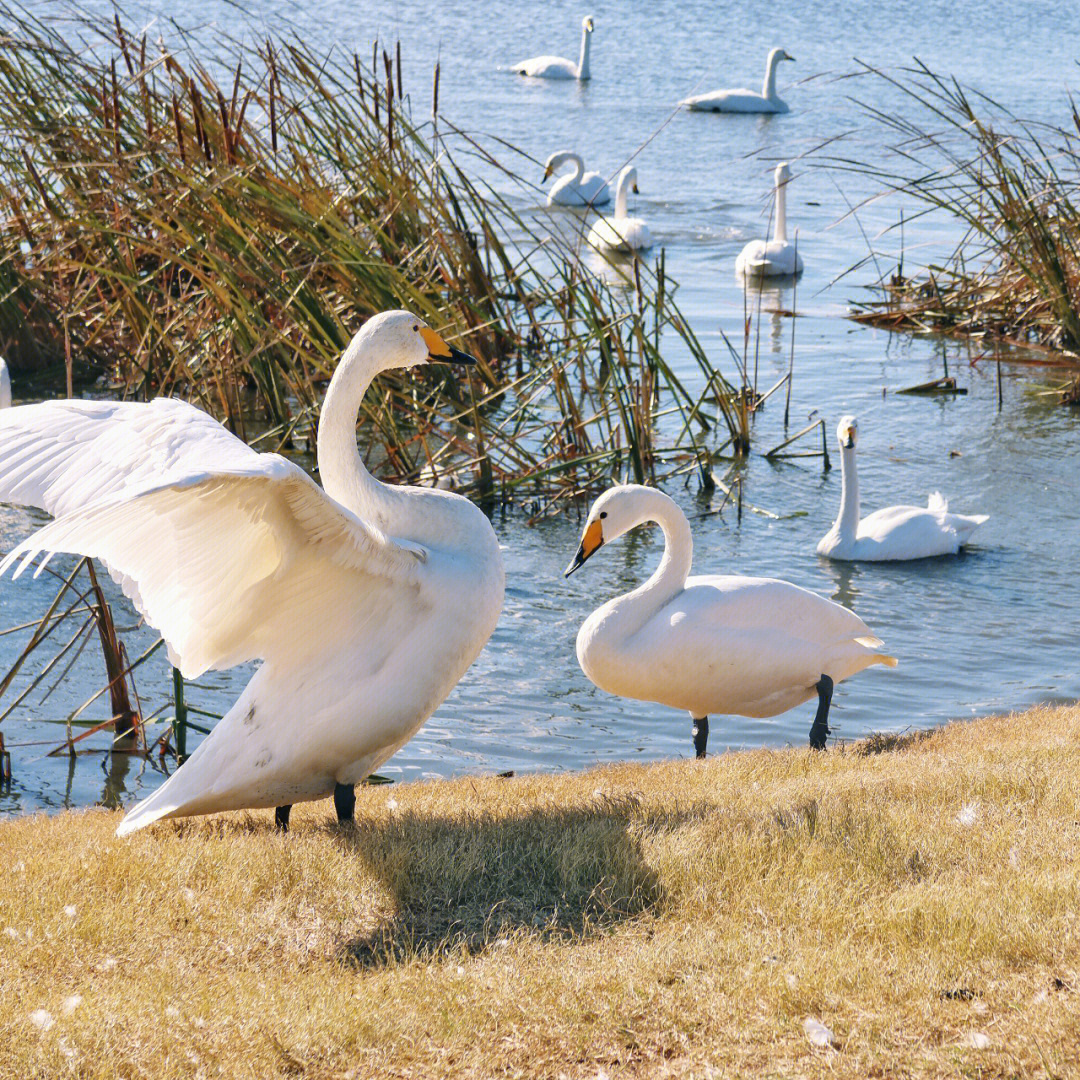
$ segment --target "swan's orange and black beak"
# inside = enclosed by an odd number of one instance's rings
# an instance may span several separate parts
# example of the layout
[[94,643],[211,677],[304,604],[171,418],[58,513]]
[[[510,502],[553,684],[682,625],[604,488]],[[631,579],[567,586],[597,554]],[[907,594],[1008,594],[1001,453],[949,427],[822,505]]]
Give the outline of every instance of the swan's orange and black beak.
[[564,573],[564,577],[568,577],[582,565],[604,542],[601,523],[597,518],[587,526],[577,553],[575,557]]
[[428,348],[428,363],[454,363],[466,365],[477,365],[476,359],[470,355],[448,345],[439,334],[427,327],[421,327],[420,332]]
[[552,166],[547,166],[545,169],[542,182],[546,182],[551,176],[553,172]]
[[855,430],[849,425],[842,433],[842,439],[841,444],[842,448],[854,448],[855,444]]

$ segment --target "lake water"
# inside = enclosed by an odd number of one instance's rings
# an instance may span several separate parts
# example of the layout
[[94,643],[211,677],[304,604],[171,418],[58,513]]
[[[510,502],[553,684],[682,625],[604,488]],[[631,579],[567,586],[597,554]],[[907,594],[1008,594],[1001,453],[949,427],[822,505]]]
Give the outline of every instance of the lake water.
[[[1076,647],[1080,508],[1066,470],[1076,461],[1079,415],[1042,396],[1039,372],[1004,364],[1004,407],[998,411],[995,369],[965,345],[903,338],[856,326],[842,316],[876,271],[872,265],[834,281],[867,253],[867,241],[915,205],[889,198],[843,220],[846,209],[875,192],[850,174],[824,168],[827,154],[882,160],[888,139],[855,102],[886,109],[911,108],[877,77],[848,78],[859,60],[897,73],[913,56],[989,94],[1023,116],[1065,122],[1070,81],[1076,81],[1074,20],[1068,4],[961,1],[760,5],[709,3],[598,4],[589,85],[524,80],[499,67],[542,51],[576,58],[583,7],[562,2],[524,7],[503,0],[455,5],[370,2],[262,6],[265,19],[288,18],[314,44],[370,51],[372,37],[402,41],[407,88],[426,111],[433,60],[442,58],[441,112],[464,128],[505,138],[542,161],[554,150],[577,149],[590,167],[611,175],[653,135],[637,156],[640,193],[631,204],[667,252],[667,273],[680,282],[678,301],[712,356],[728,372],[719,331],[740,341],[744,295],[732,268],[742,244],[766,230],[772,169],[779,159],[793,161],[788,228],[797,227],[806,270],[797,287],[767,290],[763,308],[797,309],[793,426],[817,410],[832,431],[845,411],[860,419],[859,461],[864,511],[897,501],[920,502],[939,488],[957,510],[991,514],[966,555],[909,564],[846,566],[818,559],[814,545],[836,516],[840,471],[823,472],[819,458],[773,466],[758,453],[783,440],[782,403],[774,399],[757,418],[754,454],[745,468],[746,498],[772,514],[714,512],[722,497],[672,488],[692,518],[697,570],[785,577],[855,608],[901,661],[897,670],[871,669],[837,688],[831,723],[840,737],[930,725],[950,719],[1080,696]],[[568,581],[560,573],[577,546],[579,523],[572,515],[529,528],[513,515],[497,522],[509,581],[504,614],[487,649],[424,729],[382,771],[397,780],[480,771],[578,769],[600,761],[692,755],[688,718],[670,709],[612,698],[588,684],[573,656],[576,628],[592,607],[650,574],[661,553],[659,532],[642,531],[605,550]],[[13,756],[14,785],[0,796],[0,814],[135,798],[161,781],[161,771],[137,759],[44,757],[64,736],[56,723],[102,683],[101,655],[93,642],[45,702],[36,691],[2,723]],[[678,98],[715,87],[760,85],[766,51],[779,44],[798,59],[780,67],[779,87],[792,112],[767,118],[672,113]],[[709,750],[804,743],[814,708],[808,704],[772,721],[714,718]],[[53,582],[0,584],[0,627],[40,617],[56,591]],[[792,320],[765,313],[760,336],[761,383],[771,385],[787,368]],[[197,2],[184,15],[204,38],[258,31],[229,4]],[[905,269],[948,249],[958,235],[951,222],[927,220],[906,231]],[[187,691],[191,704],[221,713],[240,690],[247,672],[210,673]],[[891,390],[939,376],[945,362],[970,393],[953,399],[895,396]],[[137,684],[146,712],[169,708],[169,671],[160,658],[141,671]],[[42,517],[0,507],[0,549],[6,550]],[[872,240],[884,270],[895,264],[901,240],[894,232]],[[20,648],[15,635],[0,638],[0,670],[6,670]],[[129,5],[137,24],[174,5]],[[673,344],[671,360],[694,388],[700,382]],[[1,712],[28,683],[22,675],[0,703]],[[154,639],[144,630],[128,639],[131,652]],[[135,622],[128,608],[119,607],[118,622]],[[64,659],[40,689],[63,673]],[[99,703],[83,716],[105,716]]]

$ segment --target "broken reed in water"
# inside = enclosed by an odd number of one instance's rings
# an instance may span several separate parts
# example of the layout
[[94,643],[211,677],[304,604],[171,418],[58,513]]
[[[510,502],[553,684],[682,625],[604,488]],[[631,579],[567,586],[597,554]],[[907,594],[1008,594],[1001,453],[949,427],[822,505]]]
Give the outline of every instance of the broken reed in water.
[[1023,121],[984,95],[970,96],[953,80],[939,76],[920,64],[901,79],[867,67],[869,72],[891,83],[928,118],[924,125],[898,112],[865,108],[903,140],[894,149],[901,167],[842,161],[840,167],[859,172],[923,203],[928,210],[944,210],[968,227],[964,240],[944,266],[932,266],[925,278],[905,278],[902,268],[888,281],[879,283],[884,298],[860,305],[855,319],[890,329],[978,336],[1075,354],[1080,348],[1080,205],[1076,200],[1075,176],[1080,165],[1080,115],[1072,103],[1069,128]]
[[[386,479],[444,483],[491,499],[524,500],[540,512],[616,478],[644,480],[696,469],[707,485],[711,453],[745,453],[749,423],[674,306],[661,264],[619,271],[581,251],[580,235],[561,234],[552,215],[531,213],[537,189],[439,116],[414,122],[397,58],[375,45],[370,66],[358,56],[316,56],[295,36],[252,46],[229,42],[208,58],[178,30],[178,48],[77,12],[56,25],[0,4],[0,123],[9,136],[0,145],[0,345],[17,368],[53,370],[74,358],[82,374],[104,373],[115,391],[140,400],[164,394],[190,398],[266,448],[311,445],[323,383],[364,317],[387,308],[408,307],[478,356],[482,366],[467,382],[447,372],[381,377],[366,399],[360,439],[368,461]],[[665,335],[700,366],[711,395],[708,414],[673,373],[660,350]],[[537,164],[504,145],[500,151],[531,173]],[[487,180],[467,175],[465,161]]]

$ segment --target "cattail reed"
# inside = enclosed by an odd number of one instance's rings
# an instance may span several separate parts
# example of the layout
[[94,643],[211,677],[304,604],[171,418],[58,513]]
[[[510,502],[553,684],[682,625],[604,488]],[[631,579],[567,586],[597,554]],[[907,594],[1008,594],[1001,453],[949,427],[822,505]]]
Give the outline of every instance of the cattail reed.
[[[520,214],[490,187],[474,180],[462,165],[478,155],[519,184],[513,168],[439,114],[440,63],[434,66],[431,107],[439,131],[417,130],[403,106],[401,51],[372,49],[372,64],[314,56],[299,42],[263,44],[198,64],[192,46],[169,52],[127,84],[113,77],[121,48],[133,39],[119,26],[112,56],[73,52],[63,36],[12,11],[3,13],[15,32],[0,59],[0,123],[11,137],[0,145],[0,195],[13,212],[0,236],[0,260],[11,280],[0,302],[0,347],[15,365],[72,362],[72,393],[81,379],[104,372],[130,398],[183,395],[273,448],[312,432],[327,377],[365,316],[403,305],[481,358],[479,372],[466,383],[441,373],[382,376],[364,403],[360,445],[380,476],[406,482],[438,482],[549,512],[625,473],[647,481],[692,470],[712,452],[748,447],[748,414],[681,317],[662,266],[638,263],[628,280],[612,287],[582,260],[573,237],[551,233],[549,221]],[[678,338],[715,403],[725,440],[706,450],[712,424],[662,352]],[[532,177],[534,163],[503,145],[499,152]],[[228,87],[217,86],[209,72],[229,70]],[[109,161],[111,181],[101,184],[102,161]],[[157,113],[166,120],[150,127],[144,117]]]

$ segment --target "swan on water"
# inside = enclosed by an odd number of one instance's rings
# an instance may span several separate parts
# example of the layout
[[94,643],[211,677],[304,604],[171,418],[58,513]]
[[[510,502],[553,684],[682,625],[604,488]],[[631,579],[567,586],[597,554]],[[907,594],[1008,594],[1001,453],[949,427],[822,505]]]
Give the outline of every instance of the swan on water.
[[7,364],[3,357],[0,357],[0,408],[9,408],[12,404],[10,375]]
[[694,111],[749,113],[785,113],[789,111],[788,105],[776,94],[776,68],[781,61],[794,61],[793,57],[781,48],[773,48],[768,55],[762,93],[746,89],[719,90],[683,99],[680,104]]
[[0,501],[44,507],[56,519],[19,544],[0,565],[0,574],[21,558],[16,577],[38,553],[67,552],[101,558],[135,606],[166,640],[170,661],[188,678],[254,660],[263,662],[224,718],[164,785],[130,810],[116,832],[125,835],[158,819],[277,806],[277,822],[286,829],[290,805],[333,795],[340,820],[352,817],[353,787],[407,742],[452,689],[485,645],[500,614],[505,584],[499,545],[487,517],[467,499],[442,490],[386,486],[368,474],[356,444],[356,419],[365,391],[378,372],[433,363],[474,363],[408,311],[388,311],[370,318],[348,346],[327,389],[317,434],[320,488],[302,469],[277,454],[255,452],[199,408],[172,398],[143,403],[63,400],[20,406],[0,412]]
[[582,158],[574,152],[564,151],[552,154],[547,160],[543,179],[545,183],[563,164],[572,163],[575,171],[559,178],[548,193],[546,204],[574,206],[602,205],[611,201],[609,186],[601,174],[595,171],[585,172]]
[[616,188],[614,216],[600,216],[587,233],[587,243],[597,249],[628,253],[649,248],[654,243],[646,223],[640,218],[627,216],[628,191],[638,192],[636,167],[627,166],[620,172]]
[[582,34],[579,57],[579,61],[576,65],[570,60],[550,55],[544,55],[521,61],[513,64],[511,70],[525,76],[554,79],[568,79],[584,81],[590,78],[589,64],[591,36],[594,30],[594,22],[592,16],[586,16],[582,21]]
[[818,554],[839,560],[864,561],[910,560],[957,553],[970,539],[976,528],[988,519],[988,515],[962,515],[948,512],[946,500],[937,492],[930,494],[927,507],[901,505],[883,508],[860,520],[860,504],[856,460],[857,424],[855,416],[841,417],[837,431],[842,463],[842,488],[839,514],[833,526],[817,545]]
[[789,276],[801,273],[803,269],[803,261],[796,244],[787,240],[786,203],[786,190],[791,178],[788,162],[780,162],[774,172],[774,190],[775,202],[773,236],[769,241],[756,240],[749,242],[742,250],[736,260],[736,273],[745,276]]
[[603,546],[646,521],[660,524],[666,544],[659,567],[645,584],[600,606],[582,623],[575,646],[582,670],[596,686],[613,694],[667,705],[690,713],[696,754],[705,757],[710,714],[734,714],[752,717],[773,717],[817,696],[819,704],[810,734],[810,746],[822,750],[828,733],[828,714],[834,684],[874,664],[896,665],[896,659],[876,651],[882,643],[856,614],[836,603],[782,580],[738,576],[691,576],[692,538],[686,515],[670,497],[655,489],[634,484],[610,488],[592,505],[577,554],[565,573],[567,577]]

